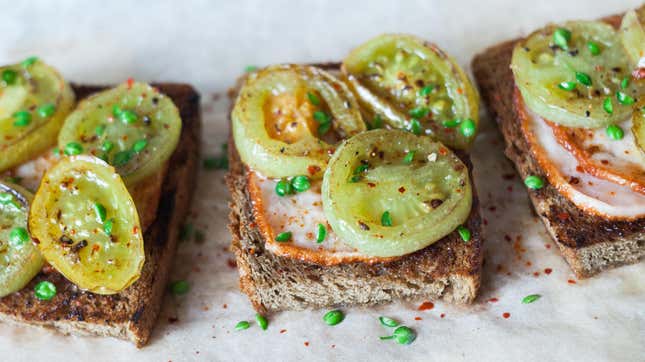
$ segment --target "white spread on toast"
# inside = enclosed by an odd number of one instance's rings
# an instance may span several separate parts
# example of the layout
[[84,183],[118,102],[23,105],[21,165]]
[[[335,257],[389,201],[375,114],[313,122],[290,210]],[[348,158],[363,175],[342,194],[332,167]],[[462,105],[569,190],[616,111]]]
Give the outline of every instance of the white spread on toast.
[[[559,191],[579,208],[589,213],[598,215],[613,219],[623,219],[630,220],[645,216],[645,195],[635,191],[627,185],[623,185],[594,176],[584,171],[575,156],[559,143],[554,135],[553,130],[544,119],[529,110],[521,100],[521,96],[516,92],[516,100],[520,110],[523,131],[528,142],[532,153],[546,172],[550,183],[554,185]],[[621,162],[613,163],[615,167],[622,167],[629,161],[642,159],[641,151],[637,149],[632,135],[629,140],[626,133],[626,138],[619,142],[613,141],[600,133],[605,131],[601,129],[593,132],[588,141],[588,145],[595,145],[604,150],[598,157],[614,157]],[[631,120],[622,125],[624,129],[631,129]]]
[[10,176],[16,177],[20,179],[20,185],[32,191],[36,191],[45,172],[58,161],[58,157],[54,154],[53,149],[38,157],[20,165],[7,173]]
[[[378,258],[364,255],[342,242],[327,223],[322,206],[321,181],[312,180],[310,190],[286,196],[279,196],[275,190],[277,181],[267,178],[252,170],[248,170],[247,175],[248,188],[252,200],[255,219],[257,226],[266,242],[265,248],[274,254],[302,260],[322,265],[332,265],[353,262],[373,263],[390,261],[396,258]],[[327,232],[324,241],[317,243],[316,239],[318,224],[325,225]],[[292,232],[291,240],[284,242],[275,241],[275,237],[282,232]]]

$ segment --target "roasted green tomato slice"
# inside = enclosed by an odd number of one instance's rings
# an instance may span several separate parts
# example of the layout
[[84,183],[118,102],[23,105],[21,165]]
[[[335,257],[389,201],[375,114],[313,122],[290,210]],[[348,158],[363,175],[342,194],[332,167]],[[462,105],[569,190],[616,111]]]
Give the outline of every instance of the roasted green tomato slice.
[[58,142],[60,150],[67,155],[90,154],[100,158],[115,167],[129,187],[158,171],[174,152],[180,137],[182,124],[179,112],[171,99],[147,84],[135,82],[127,82],[115,88],[96,94],[80,103],[77,109],[66,119],[59,135]]
[[235,143],[241,158],[244,163],[270,177],[287,177],[299,175],[308,175],[315,178],[321,178],[334,148],[334,144],[340,139],[365,131],[366,127],[362,119],[357,102],[346,86],[330,74],[316,67],[292,65],[280,65],[266,68],[250,75],[241,89],[232,113],[232,124]]
[[7,183],[0,183],[0,298],[22,289],[38,274],[44,263],[42,256],[32,241],[27,230],[27,221],[29,204],[32,199],[32,194],[19,186]]
[[427,137],[421,137],[399,130],[372,130],[353,137],[341,145],[330,162],[323,179],[322,194],[324,212],[332,228],[344,242],[366,255],[382,257],[402,256],[421,249],[439,240],[454,230],[468,218],[472,204],[472,191],[467,167],[444,145]]
[[546,119],[564,126],[573,127],[595,128],[622,121],[627,118],[632,110],[633,100],[643,93],[645,84],[641,82],[629,82],[631,69],[627,55],[621,45],[617,32],[609,25],[599,22],[578,21],[565,23],[561,26],[551,26],[535,32],[515,47],[512,59],[512,67],[515,77],[515,82],[521,93],[525,102],[530,109]]
[[30,58],[21,63],[0,68],[0,156],[0,173],[25,162],[43,153],[55,144],[56,136],[65,118],[74,106],[74,93],[69,85],[56,70],[35,58]]
[[374,120],[383,120],[390,127],[409,130],[416,134],[429,134],[450,147],[462,149],[467,148],[473,140],[477,130],[479,99],[477,92],[464,72],[453,59],[435,45],[409,35],[390,35],[377,37],[358,47],[344,60],[342,68],[350,86],[367,110],[374,126]]
[[645,5],[635,11],[628,11],[623,18],[620,31],[621,40],[625,50],[629,57],[633,68],[645,68]]
[[82,289],[99,294],[113,294],[125,289],[138,279],[145,259],[142,234],[135,205],[122,180],[115,169],[96,157],[82,155],[64,158],[46,173],[33,201],[29,216],[29,228],[44,258],[59,272]]
[[635,108],[633,115],[633,123],[632,128],[635,138],[637,144],[641,150],[641,151],[645,152],[645,99],[640,101]]

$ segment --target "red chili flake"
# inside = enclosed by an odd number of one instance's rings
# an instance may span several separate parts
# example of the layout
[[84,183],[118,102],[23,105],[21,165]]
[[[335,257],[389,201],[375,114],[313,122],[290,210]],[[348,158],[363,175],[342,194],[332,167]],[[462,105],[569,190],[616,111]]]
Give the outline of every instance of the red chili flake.
[[537,277],[541,274],[538,272],[534,272],[533,275],[535,277]]
[[422,318],[417,316],[418,317],[413,318],[418,321],[422,320]]
[[511,316],[510,313],[506,312],[502,314],[503,318],[507,319]]
[[569,214],[565,212],[562,212],[557,215],[557,216],[560,220],[564,221],[568,219],[569,218]]
[[227,307],[227,304],[223,304],[223,307],[222,305],[223,309],[227,309],[228,305]]
[[127,80],[127,85],[128,89],[131,89],[133,85],[134,81],[135,80],[131,77],[130,76]]
[[576,284],[576,281],[571,279],[570,278],[567,282],[570,284]]
[[512,238],[507,234],[506,235],[505,233],[504,238],[507,242],[511,242]]
[[495,298],[490,298],[488,301],[488,302],[493,303],[495,303],[499,301],[499,299],[494,297]]
[[406,190],[402,185],[398,190],[400,193],[404,193]]
[[525,263],[527,267],[533,266],[531,265],[533,264],[529,261],[528,261]]
[[491,206],[487,209],[489,209],[489,211],[494,212],[496,211],[496,207],[495,206]]
[[551,244],[545,244],[545,246],[548,250],[549,249],[551,248]]
[[484,225],[488,225],[488,220],[485,218],[483,218],[483,223]]
[[445,315],[443,312],[441,315],[440,313],[440,318],[444,318],[445,316]]
[[307,170],[310,175],[313,175],[319,172],[322,169],[319,166],[315,165],[311,165],[307,167]]
[[447,148],[441,147],[439,149],[439,154],[443,156],[445,156],[448,152]]
[[134,235],[135,233],[135,235],[137,234],[139,230],[137,226],[135,226],[132,231]]
[[230,257],[227,261],[227,264],[230,268],[235,269],[237,265],[235,260],[231,258]]
[[309,346],[309,342],[307,341],[303,343],[305,344],[304,345],[307,347]]
[[282,331],[281,329],[279,333],[282,334],[286,333],[288,331],[286,329],[282,329]]
[[432,302],[426,301],[425,300],[418,308],[418,310],[421,311],[430,310],[434,308],[434,304]]
[[552,269],[550,268],[546,268],[545,270],[544,268],[544,273],[548,275],[552,273]]
[[457,88],[457,93],[461,95],[462,93],[463,95],[463,89],[461,88]]
[[641,68],[643,67],[639,68],[638,68],[633,71],[632,76],[634,78],[637,80],[645,79],[645,68]]
[[368,182],[367,185],[371,188],[377,187],[376,186],[376,184],[371,182]]

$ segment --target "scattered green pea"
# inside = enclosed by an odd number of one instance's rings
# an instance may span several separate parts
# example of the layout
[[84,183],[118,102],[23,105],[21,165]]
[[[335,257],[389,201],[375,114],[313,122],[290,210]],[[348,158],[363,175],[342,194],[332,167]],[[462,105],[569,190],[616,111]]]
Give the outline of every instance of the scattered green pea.
[[95,128],[95,133],[97,137],[102,137],[105,133],[107,127],[105,126],[107,125],[100,125]]
[[240,331],[248,329],[250,327],[250,323],[247,321],[241,321],[236,324],[235,329],[236,331]]
[[607,114],[613,114],[613,105],[610,97],[606,97],[604,101],[603,102],[603,108]]
[[57,291],[56,286],[52,283],[48,281],[41,281],[35,285],[34,289],[34,293],[36,298],[42,301],[48,301],[52,299],[56,295]]
[[98,203],[94,203],[94,209],[97,219],[100,223],[105,223],[105,221],[107,217],[107,211],[105,207],[102,204]]
[[83,149],[82,145],[76,142],[69,142],[65,147],[64,151],[65,155],[70,156],[78,155],[82,153]]
[[367,171],[369,167],[367,164],[361,164],[354,169],[352,177],[350,178],[350,182],[355,183],[361,180],[362,178],[363,173]]
[[131,159],[133,155],[133,151],[129,150],[124,150],[126,151],[121,151],[117,153],[114,155],[113,164],[114,166],[119,167],[123,166],[128,163]]
[[473,120],[469,119],[467,119],[460,123],[459,129],[462,134],[463,135],[468,138],[469,138],[475,135],[476,130],[476,126]]
[[320,104],[320,100],[317,95],[311,92],[307,92],[307,97],[310,103],[315,106],[319,106]]
[[319,135],[323,135],[327,133],[331,128],[332,124],[331,122],[324,122],[326,123],[321,123],[318,127],[317,131]]
[[38,57],[34,56],[30,56],[21,62],[21,65],[25,68],[26,68],[34,64],[38,61]]
[[537,294],[533,294],[527,296],[522,299],[522,303],[525,304],[529,304],[534,302],[541,298],[541,295]]
[[188,293],[190,289],[190,284],[185,280],[179,280],[172,282],[170,285],[170,290],[172,294],[177,296],[184,295]]
[[111,141],[107,140],[102,143],[101,148],[102,151],[108,153],[113,149],[114,145],[115,144]]
[[345,316],[343,312],[339,310],[333,310],[328,312],[323,316],[323,320],[326,324],[330,326],[334,326],[340,323],[344,320]]
[[620,91],[619,90],[616,94],[617,99],[620,104],[625,105],[631,105],[635,103],[635,99],[627,94],[627,93]]
[[413,162],[414,158],[416,152],[414,151],[410,151],[404,156],[403,163],[406,164],[410,164]]
[[601,53],[601,49],[599,44],[595,42],[591,41],[587,43],[587,47],[592,56],[596,56],[600,54]]
[[284,232],[282,232],[278,234],[275,238],[275,241],[278,242],[287,242],[291,240],[292,236],[292,232],[288,231]]
[[331,116],[326,113],[327,112],[319,111],[315,111],[313,115],[314,120],[320,123],[324,123],[332,121],[331,120]]
[[308,177],[303,175],[299,175],[292,178],[291,183],[292,187],[298,192],[303,192],[307,190],[311,187],[311,183]]
[[14,126],[23,127],[29,125],[31,122],[31,113],[27,111],[18,111],[13,114],[14,122]]
[[327,230],[326,226],[322,224],[318,224],[317,227],[316,239],[317,243],[322,243],[325,239],[327,234]]
[[381,217],[381,225],[384,226],[388,227],[392,226],[392,219],[389,211],[384,211]]
[[630,81],[629,77],[624,77],[626,78],[623,78],[620,85],[621,85],[621,89],[626,89],[629,85]]
[[14,84],[17,78],[17,72],[11,69],[7,69],[2,72],[2,79],[7,85],[11,85]]
[[144,139],[142,139],[137,141],[136,141],[133,146],[133,151],[137,153],[144,151],[148,144],[148,141]]
[[428,85],[419,90],[418,94],[420,95],[418,96],[427,96],[431,94],[435,87],[432,85]]
[[560,83],[559,82],[558,87],[561,89],[567,91],[573,91],[576,87],[576,82],[564,81]]
[[530,175],[525,178],[524,182],[526,186],[530,189],[536,190],[540,189],[545,186],[544,185],[544,181],[541,177],[534,175]]
[[284,179],[282,179],[276,183],[275,192],[280,196],[285,196],[291,194],[295,193],[294,192],[293,188],[290,182]]
[[404,345],[408,345],[412,343],[416,338],[416,334],[413,330],[408,327],[404,326],[400,326],[394,330],[393,335],[384,337],[380,337],[381,340],[386,340],[393,339],[399,344]]
[[554,43],[559,47],[564,50],[568,50],[568,42],[570,41],[571,37],[571,32],[568,30],[563,28],[559,28],[554,31],[553,38]]
[[106,220],[103,226],[103,229],[105,233],[107,236],[111,236],[112,234],[114,224],[114,220],[115,219],[111,218],[107,220]]
[[617,140],[622,140],[624,136],[624,132],[622,128],[620,126],[613,124],[607,126],[606,131],[607,136],[611,139],[614,140],[619,141]]
[[9,236],[9,242],[12,246],[17,247],[21,246],[28,242],[29,240],[29,235],[26,229],[22,227],[16,227],[11,230]]
[[412,118],[409,125],[409,131],[416,135],[420,135],[422,132],[422,128],[420,123],[418,119],[414,118]]
[[430,113],[430,109],[429,108],[420,106],[421,107],[416,107],[410,110],[409,113],[410,116],[417,119],[422,118],[426,116]]
[[448,128],[454,128],[460,125],[461,121],[462,120],[456,119],[452,119],[454,120],[446,120],[442,121],[442,123],[443,127]]
[[41,105],[37,110],[38,115],[42,118],[48,118],[52,116],[55,112],[57,107],[53,104],[49,103],[47,104]]
[[260,327],[263,330],[267,330],[269,324],[267,318],[262,315],[258,313],[255,318],[256,318],[256,322]]
[[592,85],[592,81],[591,77],[587,74],[582,72],[576,72],[575,75],[576,78],[579,83],[584,85],[586,86],[590,86]]
[[457,229],[458,232],[460,236],[464,242],[469,242],[471,239],[471,232],[469,229],[462,225],[460,225]]
[[393,328],[399,326],[399,323],[395,320],[391,318],[383,316],[379,317],[379,319],[382,326]]

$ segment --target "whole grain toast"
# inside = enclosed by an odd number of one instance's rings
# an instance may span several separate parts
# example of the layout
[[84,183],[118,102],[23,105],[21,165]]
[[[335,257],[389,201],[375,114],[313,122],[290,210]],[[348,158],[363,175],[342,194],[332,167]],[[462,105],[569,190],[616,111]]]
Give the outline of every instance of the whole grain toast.
[[[532,204],[566,260],[578,278],[587,278],[603,270],[626,264],[636,263],[645,256],[645,218],[632,221],[613,221],[585,213],[558,192],[554,186],[547,183],[541,190],[528,190]],[[513,48],[520,39],[516,39],[493,46],[475,57],[472,62],[472,68],[483,98],[488,110],[497,121],[506,142],[505,154],[515,165],[522,178],[532,175],[540,175],[546,181],[545,173],[529,150],[529,146],[521,130],[520,121],[513,100],[513,94],[515,87],[514,79],[510,66]],[[617,15],[602,19],[617,28],[621,21],[621,16]]]
[[[112,295],[99,295],[82,291],[51,268],[46,268],[22,290],[0,299],[0,322],[10,322],[52,328],[66,334],[110,336],[132,341],[140,348],[147,343],[161,307],[181,227],[188,212],[195,184],[199,152],[199,136],[201,132],[201,121],[199,103],[200,96],[191,86],[184,84],[163,83],[153,85],[172,99],[179,109],[182,121],[182,131],[179,143],[169,162],[169,167],[164,179],[156,219],[143,235],[146,260],[139,280],[122,292]],[[57,288],[57,295],[51,301],[41,301],[34,297],[34,284],[44,280],[52,282]],[[101,87],[74,85],[74,90],[79,100],[105,88]]]
[[[240,277],[240,289],[247,294],[255,309],[260,313],[351,305],[372,305],[391,302],[400,299],[418,299],[443,300],[456,303],[471,303],[475,298],[480,285],[483,256],[483,242],[478,200],[475,193],[471,212],[465,226],[471,230],[473,236],[469,242],[464,242],[456,231],[428,247],[389,263],[369,264],[358,262],[329,266],[324,266],[273,254],[264,247],[265,241],[255,223],[252,204],[248,189],[247,178],[248,168],[241,161],[231,135],[229,141],[229,171],[227,183],[232,196],[229,228],[232,235],[232,249],[235,254]],[[317,65],[331,71],[338,70],[338,63]],[[468,156],[460,155],[461,159],[472,169]],[[236,99],[237,89],[230,92],[231,99]]]

